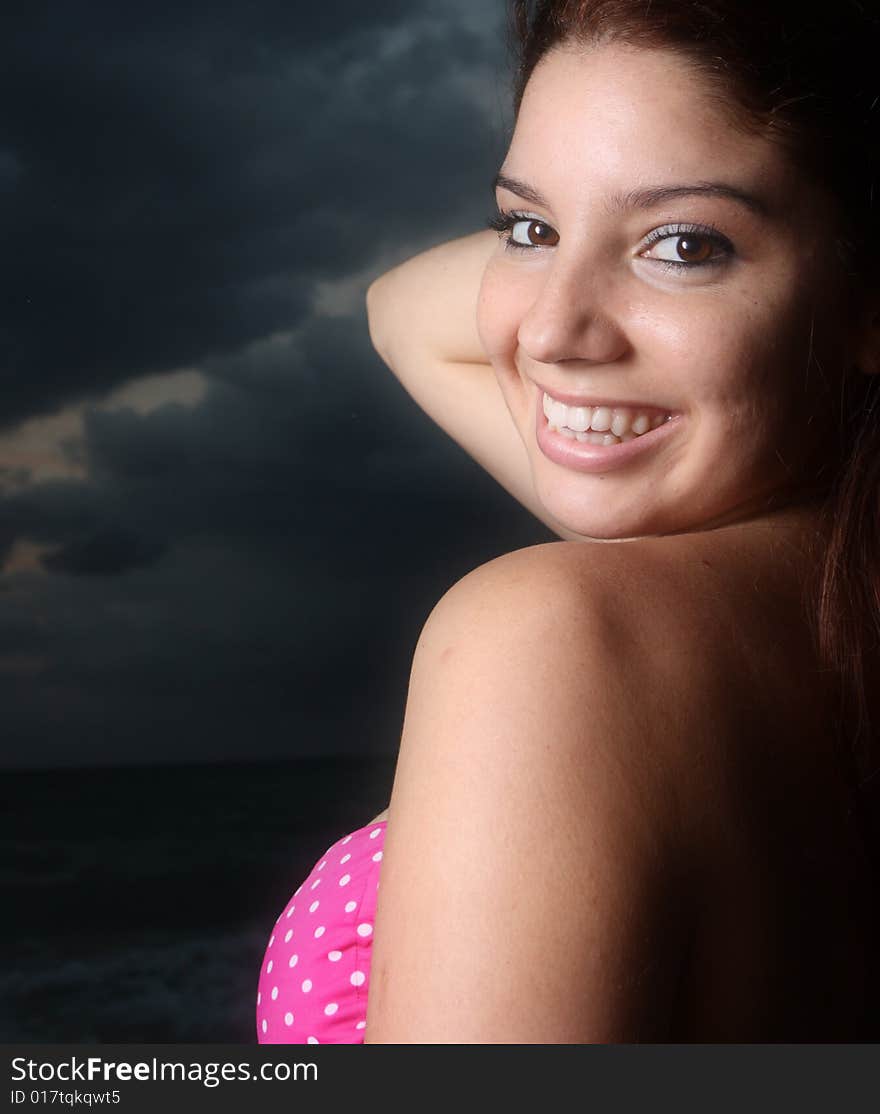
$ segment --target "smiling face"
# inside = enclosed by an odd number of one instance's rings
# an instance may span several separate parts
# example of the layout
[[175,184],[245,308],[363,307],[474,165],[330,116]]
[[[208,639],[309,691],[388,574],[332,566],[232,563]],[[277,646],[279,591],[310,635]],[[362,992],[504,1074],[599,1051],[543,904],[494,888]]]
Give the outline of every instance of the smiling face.
[[768,507],[798,503],[819,461],[832,458],[838,422],[833,407],[842,376],[854,360],[855,338],[846,323],[829,207],[790,164],[781,148],[761,135],[738,128],[704,78],[672,51],[636,49],[613,43],[589,49],[566,44],[543,57],[528,83],[497,190],[500,243],[485,272],[478,308],[478,331],[528,453],[537,496],[555,518],[580,536],[609,539],[676,532],[750,518]]

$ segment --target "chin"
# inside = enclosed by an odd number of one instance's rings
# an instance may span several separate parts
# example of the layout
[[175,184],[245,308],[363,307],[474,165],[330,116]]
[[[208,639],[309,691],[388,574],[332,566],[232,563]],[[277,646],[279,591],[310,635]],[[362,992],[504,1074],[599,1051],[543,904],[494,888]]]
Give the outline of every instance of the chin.
[[718,476],[719,468],[689,469],[687,474],[654,471],[649,475],[618,471],[586,475],[568,472],[535,455],[532,459],[532,478],[536,496],[548,513],[562,527],[580,537],[600,541],[615,541],[704,530],[754,517],[793,501],[792,494],[770,467],[753,469],[747,474]]
[[[657,508],[623,506],[604,490],[588,495],[582,490],[576,493],[542,489],[540,485],[536,484],[538,498],[547,511],[559,525],[583,538],[598,541],[619,541],[669,532],[668,516],[658,514]],[[601,481],[597,481],[599,488],[605,488]]]

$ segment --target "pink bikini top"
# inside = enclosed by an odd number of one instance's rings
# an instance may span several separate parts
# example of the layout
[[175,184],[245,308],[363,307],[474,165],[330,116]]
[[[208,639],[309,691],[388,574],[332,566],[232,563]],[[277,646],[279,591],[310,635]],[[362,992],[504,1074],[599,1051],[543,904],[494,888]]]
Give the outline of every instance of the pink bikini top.
[[261,965],[257,998],[257,1038],[260,1043],[324,1043],[351,1044],[363,1042],[369,984],[372,937],[386,824],[379,820],[339,840],[325,853],[277,919]]

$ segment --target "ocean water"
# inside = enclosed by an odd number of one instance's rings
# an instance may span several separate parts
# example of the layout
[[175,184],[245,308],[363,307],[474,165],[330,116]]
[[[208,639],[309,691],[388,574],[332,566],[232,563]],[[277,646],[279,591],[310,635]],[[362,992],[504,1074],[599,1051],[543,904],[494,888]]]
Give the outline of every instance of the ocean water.
[[346,832],[365,824],[388,803],[394,759],[358,756],[270,763],[174,766],[3,773],[0,856],[4,914],[0,922],[4,960],[0,972],[0,1040],[7,1042],[253,1042],[257,971],[276,916],[326,847]]

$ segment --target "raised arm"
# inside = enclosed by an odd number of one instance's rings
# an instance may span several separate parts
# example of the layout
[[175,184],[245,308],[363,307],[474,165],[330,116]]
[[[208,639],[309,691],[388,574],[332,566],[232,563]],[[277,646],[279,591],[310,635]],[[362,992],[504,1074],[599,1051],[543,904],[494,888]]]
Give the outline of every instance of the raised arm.
[[577,539],[551,518],[535,496],[526,450],[508,412],[492,368],[482,350],[476,326],[476,306],[483,271],[498,242],[497,234],[486,230],[428,250],[398,266],[376,280],[368,289],[367,306],[371,337],[376,350],[420,407],[503,487],[561,538]]

